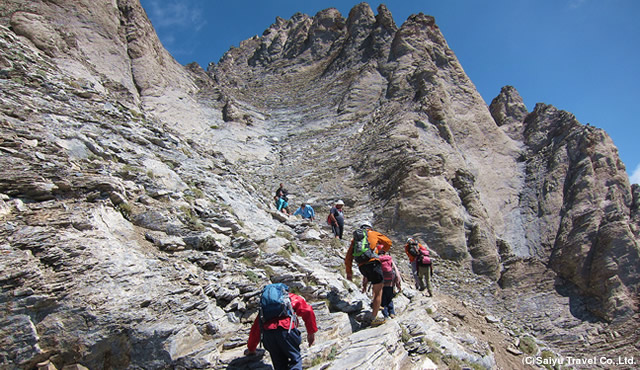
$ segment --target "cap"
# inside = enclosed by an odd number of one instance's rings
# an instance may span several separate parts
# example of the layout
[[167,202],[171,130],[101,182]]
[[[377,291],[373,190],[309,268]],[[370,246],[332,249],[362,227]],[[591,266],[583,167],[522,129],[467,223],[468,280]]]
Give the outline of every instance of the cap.
[[361,228],[367,228],[371,229],[372,227],[370,222],[368,221],[363,221],[361,225]]
[[339,200],[334,204],[339,205],[344,205],[344,202],[341,200]]

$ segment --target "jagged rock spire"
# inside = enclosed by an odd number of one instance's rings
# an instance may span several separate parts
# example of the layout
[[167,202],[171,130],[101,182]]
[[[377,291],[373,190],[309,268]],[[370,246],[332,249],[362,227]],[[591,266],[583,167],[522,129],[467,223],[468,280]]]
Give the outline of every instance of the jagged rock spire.
[[492,116],[498,126],[502,127],[509,136],[516,140],[522,140],[523,130],[523,122],[528,112],[523,100],[516,89],[512,86],[504,86],[501,90],[500,94],[492,100],[489,108]]

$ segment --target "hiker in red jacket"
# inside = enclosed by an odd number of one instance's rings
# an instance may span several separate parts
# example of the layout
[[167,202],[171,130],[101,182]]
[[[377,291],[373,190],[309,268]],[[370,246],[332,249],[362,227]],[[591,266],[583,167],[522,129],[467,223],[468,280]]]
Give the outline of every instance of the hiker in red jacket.
[[[298,322],[297,318],[293,319],[287,316],[273,319],[268,321],[262,325],[258,314],[251,328],[245,355],[252,355],[256,354],[256,349],[260,341],[261,331],[262,333],[262,341],[265,348],[270,354],[273,365],[275,370],[286,369],[302,369],[302,358],[300,354],[301,334],[297,328]],[[307,339],[310,347],[315,340],[315,334],[318,330],[315,315],[312,307],[301,297],[293,293],[289,293],[289,297],[295,314],[303,319],[307,333]]]

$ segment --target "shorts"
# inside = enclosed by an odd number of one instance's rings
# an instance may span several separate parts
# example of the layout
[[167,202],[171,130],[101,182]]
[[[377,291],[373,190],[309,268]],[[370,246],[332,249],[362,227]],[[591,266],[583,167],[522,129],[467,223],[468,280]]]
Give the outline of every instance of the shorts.
[[376,260],[367,263],[358,267],[363,276],[367,278],[367,280],[373,284],[378,284],[383,282],[383,274],[381,265],[380,261]]

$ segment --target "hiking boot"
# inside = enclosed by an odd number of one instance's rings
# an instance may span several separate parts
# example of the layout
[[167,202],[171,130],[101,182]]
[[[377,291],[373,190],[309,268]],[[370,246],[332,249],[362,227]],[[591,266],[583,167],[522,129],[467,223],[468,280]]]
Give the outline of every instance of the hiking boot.
[[375,318],[375,319],[371,321],[371,327],[376,327],[381,325],[385,323],[386,320],[383,318]]

